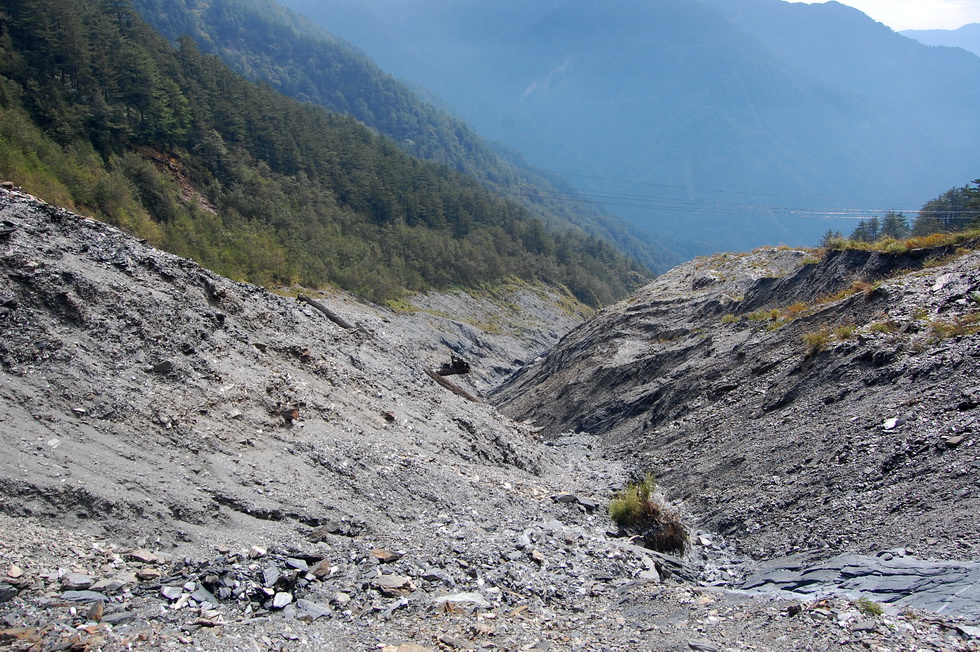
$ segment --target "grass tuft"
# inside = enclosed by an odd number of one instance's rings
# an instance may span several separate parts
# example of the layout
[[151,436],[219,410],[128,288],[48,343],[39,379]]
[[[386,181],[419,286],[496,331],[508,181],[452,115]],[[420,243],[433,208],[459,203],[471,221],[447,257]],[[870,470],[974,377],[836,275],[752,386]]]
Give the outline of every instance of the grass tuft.
[[807,352],[810,355],[826,350],[830,343],[831,335],[828,329],[824,328],[816,332],[807,333],[802,336],[803,343],[805,344]]

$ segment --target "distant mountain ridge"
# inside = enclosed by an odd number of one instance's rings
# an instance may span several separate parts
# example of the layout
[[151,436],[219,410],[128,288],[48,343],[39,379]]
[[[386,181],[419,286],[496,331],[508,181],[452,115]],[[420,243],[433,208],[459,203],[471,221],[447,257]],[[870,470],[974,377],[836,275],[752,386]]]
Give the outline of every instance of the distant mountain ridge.
[[[394,74],[433,89],[485,134],[515,147],[545,168],[596,178],[588,190],[638,224],[671,237],[702,241],[704,249],[746,248],[776,242],[812,244],[830,227],[848,231],[854,222],[822,218],[838,209],[914,210],[931,197],[970,178],[980,166],[980,134],[973,118],[980,90],[963,80],[980,78],[980,63],[962,53],[929,49],[905,39],[853,9],[836,3],[806,5],[770,0],[628,0],[611,5],[592,1],[549,0],[535,3],[370,0],[284,0],[286,4],[355,43]],[[943,103],[928,102],[942,88]]]
[[980,23],[971,23],[954,30],[902,30],[901,34],[927,45],[936,46],[959,47],[980,56]]

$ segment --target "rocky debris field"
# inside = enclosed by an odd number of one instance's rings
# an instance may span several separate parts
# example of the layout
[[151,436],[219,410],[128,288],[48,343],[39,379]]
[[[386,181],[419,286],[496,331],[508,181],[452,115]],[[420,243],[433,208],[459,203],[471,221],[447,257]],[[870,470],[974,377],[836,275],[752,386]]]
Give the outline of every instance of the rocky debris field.
[[395,550],[373,547],[377,540],[312,531],[309,543],[298,549],[254,545],[245,550],[219,546],[208,555],[177,557],[173,553],[115,544],[104,538],[57,529],[28,518],[1,517],[5,532],[0,558],[16,596],[0,604],[0,645],[13,650],[71,649],[80,650],[249,650],[352,649],[416,652],[447,650],[899,650],[976,650],[976,628],[963,621],[912,610],[902,611],[840,596],[756,595],[705,586],[692,578],[700,569],[602,535],[587,511],[569,502],[549,500],[564,520],[507,522],[528,528],[490,531],[466,523],[453,528],[450,537],[437,532],[428,540],[416,539]]
[[[310,294],[304,302],[215,276],[189,261],[156,251],[118,230],[16,193],[0,190],[0,492],[0,648],[15,650],[285,650],[294,649],[415,651],[436,650],[976,650],[969,620],[860,601],[854,596],[733,591],[759,568],[732,541],[689,520],[692,546],[681,559],[643,549],[615,532],[604,507],[631,471],[592,434],[548,434],[504,416],[478,397],[511,367],[534,358],[578,318],[546,291],[512,286],[510,295],[419,297],[413,313],[363,305],[346,298]],[[484,374],[451,379],[479,399],[474,402],[437,384],[426,371],[447,360],[450,349]],[[480,326],[502,301],[507,304],[494,329]]]

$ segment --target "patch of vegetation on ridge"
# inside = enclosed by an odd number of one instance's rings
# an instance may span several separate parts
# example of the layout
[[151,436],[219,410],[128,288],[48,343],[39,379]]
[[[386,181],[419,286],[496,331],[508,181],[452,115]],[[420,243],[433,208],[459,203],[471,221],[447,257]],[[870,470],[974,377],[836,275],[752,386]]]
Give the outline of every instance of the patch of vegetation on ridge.
[[[915,236],[901,239],[891,238],[885,238],[870,242],[839,237],[833,237],[826,240],[824,247],[812,250],[813,256],[820,256],[827,251],[858,250],[889,254],[902,254],[914,250],[963,245],[980,239],[980,228],[972,228],[963,231],[943,232],[922,236]],[[970,249],[963,249],[964,253]]]

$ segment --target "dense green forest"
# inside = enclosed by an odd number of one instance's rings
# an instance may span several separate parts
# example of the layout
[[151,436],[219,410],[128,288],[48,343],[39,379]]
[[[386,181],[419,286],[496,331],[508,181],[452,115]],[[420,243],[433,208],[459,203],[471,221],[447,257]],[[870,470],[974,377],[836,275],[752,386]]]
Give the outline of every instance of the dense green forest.
[[272,0],[133,0],[135,9],[163,35],[175,42],[182,36],[191,36],[203,53],[216,54],[234,70],[250,79],[265,82],[284,94],[353,117],[393,139],[398,146],[413,156],[447,165],[474,178],[498,194],[514,199],[549,226],[575,230],[607,240],[655,271],[663,271],[680,262],[679,257],[652,243],[648,235],[639,236],[621,220],[602,213],[560,178],[531,169],[517,153],[491,148],[464,122],[422,100],[416,92],[389,75],[353,47]]
[[598,305],[617,299],[643,281],[643,269],[597,237],[550,229],[518,203],[503,199],[452,167],[418,160],[359,121],[284,96],[267,85],[247,81],[214,56],[202,53],[191,38],[182,38],[177,48],[143,22],[127,0],[7,0],[0,12],[0,174],[48,200],[91,213],[231,277],[270,285],[339,286],[379,302],[410,290],[472,287],[516,276],[565,286],[586,304]]
[[[903,213],[889,210],[882,219],[875,217],[860,220],[848,239],[854,242],[872,243],[890,240],[925,237],[938,234],[980,229],[980,178],[962,187],[953,188],[924,204],[911,223]],[[824,236],[822,244],[826,246],[831,241],[844,239],[842,232],[828,231]]]

